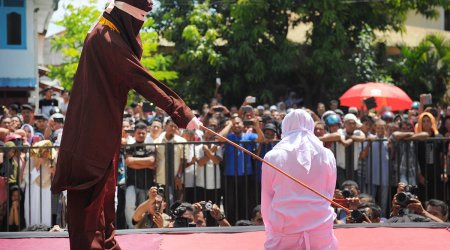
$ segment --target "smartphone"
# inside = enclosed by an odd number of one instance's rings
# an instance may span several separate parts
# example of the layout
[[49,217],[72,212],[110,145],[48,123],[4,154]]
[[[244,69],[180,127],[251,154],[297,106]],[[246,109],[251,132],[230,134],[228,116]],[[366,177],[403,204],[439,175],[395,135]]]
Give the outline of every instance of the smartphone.
[[53,122],[64,123],[64,118],[60,118],[59,117],[52,119],[55,121]]
[[216,78],[216,85],[219,86],[221,85],[221,78]]
[[155,109],[155,105],[154,107],[153,103],[148,102],[144,102],[143,105],[142,109],[144,113],[153,112]]
[[423,99],[423,103],[424,105],[428,105],[432,104],[432,96],[429,92],[429,94],[425,94]]
[[243,106],[241,107],[244,113],[250,112],[254,109],[252,107],[247,105],[248,106]]
[[244,126],[252,126],[253,125],[253,121],[251,120],[244,120],[243,122]]
[[221,112],[225,109],[223,107],[219,106],[218,107],[214,107],[213,110],[216,112]]
[[246,98],[246,102],[249,103],[255,103],[256,101],[256,97],[250,96]]

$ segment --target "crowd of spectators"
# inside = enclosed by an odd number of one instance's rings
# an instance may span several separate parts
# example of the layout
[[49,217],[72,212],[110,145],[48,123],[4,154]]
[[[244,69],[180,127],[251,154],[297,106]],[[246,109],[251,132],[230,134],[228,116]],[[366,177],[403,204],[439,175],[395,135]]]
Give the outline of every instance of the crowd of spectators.
[[[116,219],[118,229],[195,226],[264,225],[259,209],[260,195],[261,163],[224,141],[220,136],[225,137],[262,157],[272,148],[281,137],[281,122],[286,114],[296,108],[302,108],[302,99],[291,92],[286,99],[274,105],[263,104],[259,106],[255,97],[248,96],[239,107],[221,105],[220,98],[214,98],[194,112],[207,128],[218,133],[219,137],[209,131],[180,129],[163,110],[147,102],[133,103],[124,110],[121,151],[115,156],[114,163],[117,168]],[[337,166],[335,201],[353,210],[359,210],[364,216],[356,218],[348,214],[340,208],[336,208],[336,223],[430,221],[443,222],[448,220],[448,204],[450,192],[447,174],[448,153],[450,130],[450,107],[424,106],[421,96],[419,102],[414,102],[410,110],[395,112],[386,107],[368,111],[363,107],[350,107],[345,114],[336,100],[330,102],[328,111],[324,103],[318,103],[316,108],[307,110],[315,121],[315,135],[335,154]],[[13,104],[3,109],[0,121],[0,218],[3,231],[15,231],[32,228],[39,224],[50,227],[55,224],[66,229],[65,214],[66,197],[64,193],[55,196],[50,193],[51,178],[56,164],[57,152],[64,126],[64,117],[70,98],[69,92],[64,92],[56,99],[51,89],[45,89],[37,108],[29,104]]]

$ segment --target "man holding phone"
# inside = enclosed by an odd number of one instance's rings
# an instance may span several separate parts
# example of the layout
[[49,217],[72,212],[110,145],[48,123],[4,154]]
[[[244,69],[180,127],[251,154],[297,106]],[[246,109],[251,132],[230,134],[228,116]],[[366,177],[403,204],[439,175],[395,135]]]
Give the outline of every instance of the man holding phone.
[[[225,199],[226,214],[231,215],[235,207],[235,198],[238,197],[237,200],[243,201],[248,200],[248,206],[241,204],[236,212],[238,218],[229,216],[229,221],[234,224],[235,221],[245,218],[246,213],[250,214],[254,206],[256,206],[254,197],[248,197],[248,194],[253,194],[255,185],[254,183],[255,179],[246,177],[253,176],[252,158],[241,150],[236,148],[229,144],[225,144],[225,160],[226,164],[225,169],[226,193],[228,194]],[[257,120],[253,118],[253,126],[255,133],[245,133],[242,119],[239,117],[234,117],[233,119],[229,120],[220,133],[221,136],[225,137],[234,142],[239,143],[248,150],[252,152],[256,150],[256,143],[254,142],[260,143],[264,142],[264,134],[261,129]],[[244,192],[246,184],[248,181],[248,193]]]

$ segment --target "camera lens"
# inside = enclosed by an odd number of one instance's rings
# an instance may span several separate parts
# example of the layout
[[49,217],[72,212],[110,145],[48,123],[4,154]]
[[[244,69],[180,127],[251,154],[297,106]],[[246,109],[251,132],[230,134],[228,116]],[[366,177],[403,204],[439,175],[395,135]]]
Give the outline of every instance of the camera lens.
[[213,206],[214,205],[210,202],[206,202],[205,205],[205,209],[207,210],[211,210]]
[[158,187],[157,192],[159,195],[163,195],[164,193],[164,188],[162,187]]
[[409,202],[413,195],[407,192],[401,192],[396,195],[396,202],[403,208],[407,207],[407,206]]
[[346,189],[342,191],[342,193],[343,197],[348,198],[350,198],[352,193],[351,192],[350,190]]

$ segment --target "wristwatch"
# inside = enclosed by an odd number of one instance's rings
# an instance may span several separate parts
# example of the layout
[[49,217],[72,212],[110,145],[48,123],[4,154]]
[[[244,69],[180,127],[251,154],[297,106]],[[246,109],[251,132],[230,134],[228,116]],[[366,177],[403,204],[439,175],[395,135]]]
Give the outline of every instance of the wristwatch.
[[222,213],[220,219],[216,220],[218,221],[222,221],[226,218]]

